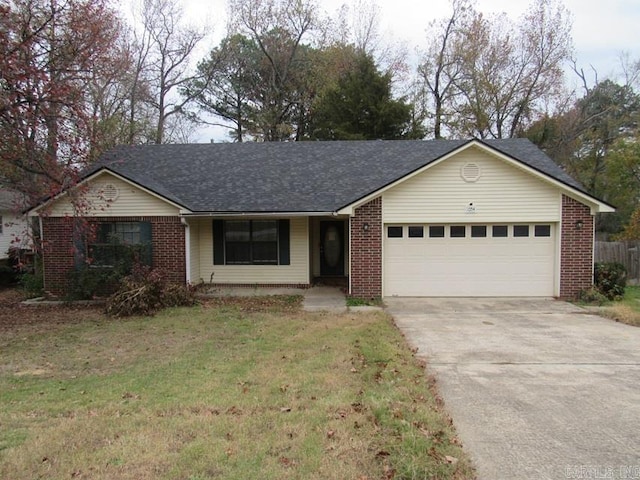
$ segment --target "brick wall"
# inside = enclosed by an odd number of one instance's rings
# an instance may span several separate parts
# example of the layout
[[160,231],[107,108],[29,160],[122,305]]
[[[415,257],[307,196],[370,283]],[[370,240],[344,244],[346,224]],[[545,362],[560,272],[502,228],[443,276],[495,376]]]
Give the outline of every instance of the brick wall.
[[[593,284],[593,227],[594,218],[591,214],[589,207],[569,197],[563,195],[562,202],[561,250],[560,257],[560,297],[567,299],[576,298],[581,290],[588,288]],[[578,229],[576,225],[578,221],[582,221],[582,228]]]
[[64,294],[64,287],[68,280],[68,274],[74,267],[74,243],[73,239],[74,227],[74,219],[70,217],[51,217],[43,219],[43,253],[44,285],[45,291],[55,296],[60,296]]
[[[89,222],[140,221],[150,222],[152,226],[153,267],[162,270],[170,282],[185,283],[186,273],[185,250],[185,228],[180,222],[180,217],[101,217],[91,218]],[[45,291],[54,296],[63,296],[67,285],[69,272],[74,269],[74,219],[70,217],[48,217],[43,219],[43,261],[45,284]]]
[[[374,298],[382,296],[382,199],[379,197],[356,209],[355,214],[350,220],[351,238],[350,248],[351,254],[351,270],[350,274],[351,296],[363,298]],[[367,232],[363,228],[365,223],[369,225]]]

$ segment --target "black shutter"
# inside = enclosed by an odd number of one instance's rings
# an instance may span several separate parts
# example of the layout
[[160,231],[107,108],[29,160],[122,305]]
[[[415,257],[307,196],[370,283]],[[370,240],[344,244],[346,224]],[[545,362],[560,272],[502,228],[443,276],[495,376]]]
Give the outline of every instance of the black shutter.
[[278,229],[279,259],[279,265],[290,265],[290,220],[278,220]]
[[224,257],[224,220],[213,220],[212,224],[213,230],[213,247],[214,265],[225,265]]
[[83,223],[80,218],[74,218],[73,231],[73,243],[74,265],[75,269],[78,270],[86,266],[86,249],[85,245],[86,241],[86,232],[87,224]]
[[140,232],[141,254],[140,261],[145,265],[152,266],[153,264],[152,234],[152,226],[151,222],[139,222]]

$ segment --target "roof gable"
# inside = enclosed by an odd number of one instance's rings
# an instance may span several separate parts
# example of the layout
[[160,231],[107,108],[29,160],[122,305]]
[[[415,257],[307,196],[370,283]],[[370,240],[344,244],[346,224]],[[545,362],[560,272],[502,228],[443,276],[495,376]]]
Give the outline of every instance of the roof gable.
[[[77,186],[81,188],[83,204],[87,210],[86,214],[94,215],[99,214],[105,216],[126,216],[131,214],[132,208],[136,215],[172,215],[184,210],[182,206],[150,190],[143,185],[138,184],[106,168],[101,168],[83,179]],[[65,191],[31,210],[33,214],[46,206],[48,216],[74,215],[74,209]]]
[[[489,141],[471,140],[400,178],[340,209],[339,214],[351,214],[354,209],[389,190],[416,176],[424,173],[436,166],[470,149],[476,148],[485,153],[501,160],[537,178],[541,181],[555,186],[570,196],[590,206],[593,211],[611,212],[616,211],[613,207],[599,200],[585,192],[580,184],[567,174],[554,162],[530,142],[515,142],[511,139],[500,141]],[[497,144],[501,149],[493,145]]]

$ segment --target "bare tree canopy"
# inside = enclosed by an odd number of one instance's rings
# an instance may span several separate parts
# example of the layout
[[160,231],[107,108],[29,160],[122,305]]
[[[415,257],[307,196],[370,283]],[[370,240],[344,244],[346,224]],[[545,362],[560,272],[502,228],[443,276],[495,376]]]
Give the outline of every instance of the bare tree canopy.
[[487,17],[475,10],[470,0],[453,0],[452,13],[448,18],[431,24],[429,42],[419,71],[434,111],[432,129],[436,138],[442,137],[444,128],[452,136],[477,136],[481,138],[500,138],[516,136],[529,124],[543,114],[547,105],[555,101],[564,86],[563,65],[572,55],[571,25],[568,11],[562,4],[553,0],[536,0],[516,24],[503,15]]

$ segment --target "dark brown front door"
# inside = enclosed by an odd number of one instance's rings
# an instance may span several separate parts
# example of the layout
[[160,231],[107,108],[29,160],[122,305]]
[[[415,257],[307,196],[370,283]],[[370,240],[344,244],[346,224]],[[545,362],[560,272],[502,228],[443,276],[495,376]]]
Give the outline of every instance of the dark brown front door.
[[320,272],[321,276],[344,276],[344,221],[320,221]]

